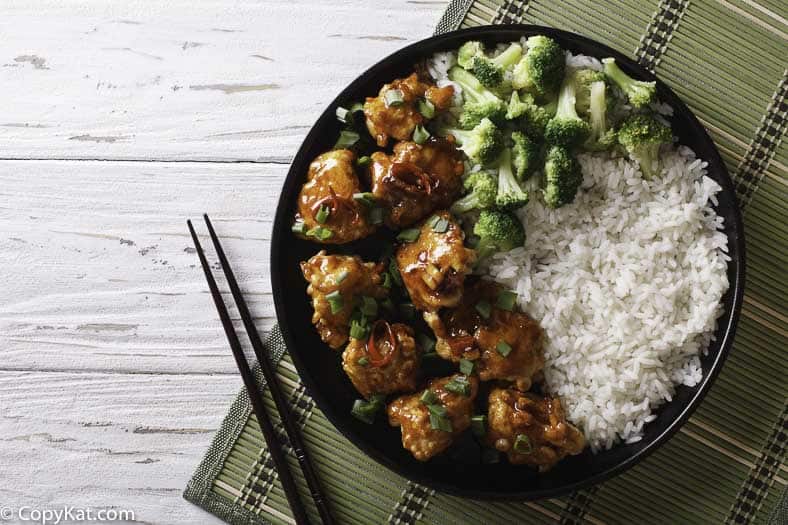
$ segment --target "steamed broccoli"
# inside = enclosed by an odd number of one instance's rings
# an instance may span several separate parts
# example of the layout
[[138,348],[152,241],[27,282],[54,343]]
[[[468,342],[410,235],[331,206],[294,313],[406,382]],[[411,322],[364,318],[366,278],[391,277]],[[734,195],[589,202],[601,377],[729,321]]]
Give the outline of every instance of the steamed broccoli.
[[482,43],[478,41],[468,41],[461,46],[458,51],[457,61],[460,66],[468,70],[472,69],[473,59],[477,56],[484,56],[484,47]]
[[524,244],[525,240],[525,233],[522,223],[513,214],[496,210],[483,210],[473,229],[473,233],[480,238],[475,248],[480,259],[486,258],[496,252],[511,250]]
[[515,131],[511,136],[513,141],[512,154],[512,162],[515,175],[518,180],[523,180],[535,170],[538,164],[540,153],[540,147],[534,140],[523,133]]
[[502,124],[505,119],[505,115],[504,106],[495,104],[469,102],[463,106],[463,110],[458,119],[459,126],[465,129],[471,129],[477,125],[485,118],[487,118],[497,125]]
[[474,209],[484,209],[494,206],[497,193],[497,178],[485,171],[477,171],[468,176],[464,183],[464,189],[469,192],[453,204],[450,209],[455,214],[465,213]]
[[589,114],[590,108],[591,86],[597,82],[604,82],[606,77],[602,72],[590,69],[581,69],[574,72],[572,76],[575,85],[576,109],[579,114],[585,116]]
[[638,161],[645,177],[650,178],[658,172],[659,158],[659,149],[662,144],[670,143],[672,139],[671,129],[650,115],[642,114],[637,114],[631,116],[621,124],[618,134],[618,141],[627,151],[631,158]]
[[584,149],[591,151],[601,151],[610,149],[616,144],[616,135],[613,129],[608,129],[606,113],[607,107],[606,86],[605,81],[595,81],[590,84],[589,95],[590,93],[589,110],[591,131],[586,141],[583,145]]
[[465,130],[445,127],[437,130],[439,136],[453,135],[460,147],[460,149],[473,161],[483,164],[487,164],[495,160],[503,147],[503,138],[501,133],[495,125],[489,119],[485,118],[476,126],[470,130]]
[[[473,75],[460,67],[455,66],[449,72],[449,78],[461,87],[465,102],[463,110],[470,113],[474,116],[478,116],[484,118],[496,119],[504,114],[506,110],[506,105],[498,96],[488,89]],[[466,125],[471,123],[469,120]]]
[[528,93],[518,94],[516,91],[512,93],[506,114],[506,119],[515,121],[515,126],[531,137],[537,139],[541,139],[544,134],[544,130],[548,121],[555,115],[556,104],[552,103],[542,106],[537,105],[532,95]]
[[494,58],[489,58],[482,53],[474,56],[471,63],[471,68],[474,74],[483,85],[489,88],[499,88],[504,80],[504,72],[515,65],[522,56],[522,47],[518,44],[512,43],[508,48]]
[[575,105],[576,104],[575,87],[574,82],[570,79],[565,79],[561,87],[559,94],[558,103],[555,116],[548,122],[545,131],[545,138],[548,143],[570,147],[582,142],[588,135],[590,131],[590,126],[578,116]]
[[524,88],[543,94],[554,92],[559,86],[564,76],[565,64],[565,58],[563,50],[555,41],[545,36],[533,36],[527,39],[528,50],[515,67],[513,73],[512,86],[516,89]]
[[613,58],[606,58],[602,60],[605,74],[625,93],[631,105],[636,108],[642,108],[655,101],[656,95],[656,82],[639,81],[632,78],[620,69]]
[[582,173],[579,164],[565,147],[553,146],[548,151],[544,167],[545,185],[543,192],[546,205],[552,208],[557,208],[572,202],[582,181]]
[[514,174],[512,166],[512,153],[510,149],[505,148],[497,160],[498,178],[498,189],[495,201],[496,207],[503,210],[511,210],[519,208],[525,205],[528,200],[528,193],[521,188]]

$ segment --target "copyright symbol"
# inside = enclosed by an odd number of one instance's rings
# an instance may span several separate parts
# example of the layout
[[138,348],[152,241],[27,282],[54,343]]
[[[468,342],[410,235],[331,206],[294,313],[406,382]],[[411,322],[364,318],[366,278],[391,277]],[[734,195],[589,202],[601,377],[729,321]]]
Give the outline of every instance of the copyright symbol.
[[13,509],[9,507],[5,506],[1,506],[3,507],[0,507],[0,520],[7,521],[5,520],[10,520],[13,516]]

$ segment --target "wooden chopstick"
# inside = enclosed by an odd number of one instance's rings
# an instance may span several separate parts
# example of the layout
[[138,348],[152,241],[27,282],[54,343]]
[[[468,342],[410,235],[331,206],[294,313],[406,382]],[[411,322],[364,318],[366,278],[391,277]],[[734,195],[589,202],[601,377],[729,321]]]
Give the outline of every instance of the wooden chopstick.
[[[218,312],[237,365],[250,398],[254,412],[258,421],[295,520],[298,525],[306,525],[310,523],[299,495],[297,487],[267,411],[264,406],[263,399],[251,369],[244,354],[231,320],[190,219],[187,224]],[[261,352],[254,348],[259,360],[271,392],[278,391],[283,398],[278,382],[272,373],[270,378],[263,363],[268,364],[268,369],[273,370],[267,359],[260,359]],[[239,307],[249,317],[248,309],[240,296],[233,292]],[[279,410],[280,416],[285,423],[291,419],[289,410]],[[259,342],[259,334],[254,330],[250,331],[247,324],[248,335],[254,342],[254,336]],[[222,265],[227,272],[228,266],[222,252]],[[236,290],[238,284],[232,278]],[[211,227],[212,236],[215,236]],[[218,245],[218,240],[213,241]]]

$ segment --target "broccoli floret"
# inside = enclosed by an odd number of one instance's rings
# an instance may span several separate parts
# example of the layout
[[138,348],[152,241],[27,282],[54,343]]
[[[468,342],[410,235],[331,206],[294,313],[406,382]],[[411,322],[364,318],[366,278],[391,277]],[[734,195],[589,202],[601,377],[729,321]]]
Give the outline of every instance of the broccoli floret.
[[540,147],[534,140],[523,133],[515,131],[511,136],[514,143],[512,149],[512,162],[516,178],[521,181],[523,180],[534,171],[538,164],[540,153]]
[[656,82],[639,81],[632,78],[620,69],[613,58],[606,58],[602,60],[605,74],[625,93],[631,105],[636,108],[643,108],[656,100]]
[[497,252],[508,251],[523,245],[525,241],[525,233],[522,223],[513,214],[496,210],[483,210],[473,229],[473,234],[479,237],[476,248],[479,258],[483,259]]
[[477,171],[468,176],[464,183],[464,189],[469,192],[453,204],[449,210],[456,214],[464,213],[475,209],[484,209],[494,206],[497,193],[497,178],[485,171]]
[[481,84],[475,76],[461,68],[455,66],[449,72],[449,78],[461,87],[465,103],[463,109],[463,113],[469,113],[468,117],[461,117],[460,126],[467,128],[473,127],[484,118],[489,118],[493,120],[502,120],[506,110],[506,104],[494,93]]
[[590,69],[582,69],[574,72],[573,76],[573,80],[575,84],[575,91],[576,101],[575,106],[578,114],[585,116],[589,114],[590,110],[591,87],[594,82],[605,82],[605,76],[602,72]]
[[604,81],[596,81],[591,83],[589,91],[590,96],[589,107],[589,112],[591,132],[583,147],[589,151],[599,151],[608,150],[615,146],[617,139],[615,131],[608,128],[606,113],[609,99],[606,95],[606,85]]
[[572,202],[582,181],[582,173],[579,164],[565,147],[553,146],[548,151],[544,167],[545,187],[543,191],[545,203],[552,208],[557,208]]
[[618,141],[627,151],[631,158],[639,162],[641,170],[646,178],[650,178],[658,172],[659,166],[659,149],[661,145],[672,142],[672,130],[651,115],[637,114],[630,117],[621,124],[618,133]]
[[511,149],[505,148],[497,160],[498,178],[498,189],[495,201],[496,207],[503,210],[512,210],[517,209],[525,205],[528,201],[528,193],[521,188],[515,176],[512,166],[512,154]]
[[497,125],[502,124],[505,119],[505,113],[503,105],[499,103],[481,102],[483,103],[468,102],[463,107],[463,111],[460,115],[458,121],[460,126],[464,129],[471,129],[477,125],[485,118],[487,118]]
[[517,91],[513,91],[510,98],[505,117],[508,120],[513,120],[519,118],[528,113],[535,104],[533,96],[525,92],[521,98]]
[[460,66],[466,69],[472,69],[473,61],[474,57],[479,56],[484,56],[484,47],[482,43],[478,41],[468,41],[459,48],[457,60]]
[[485,86],[489,88],[500,88],[504,78],[504,72],[515,65],[520,59],[522,55],[522,48],[519,44],[513,43],[505,50],[494,58],[488,58],[483,53],[473,56],[471,69],[478,80]]
[[562,84],[558,99],[556,114],[547,124],[544,132],[546,141],[551,144],[560,145],[571,147],[583,141],[589,134],[591,126],[578,116],[575,105],[576,101],[574,82],[570,79],[565,79]]
[[437,130],[439,136],[453,135],[460,147],[460,149],[473,161],[483,164],[489,164],[495,160],[503,147],[503,138],[501,133],[491,120],[485,118],[476,126],[470,130],[457,129],[445,127]]
[[531,137],[537,139],[541,139],[544,134],[544,130],[547,123],[555,113],[556,103],[551,103],[545,106],[541,106],[537,105],[533,96],[529,93],[518,94],[515,90],[512,94],[507,108],[506,119],[515,121],[515,126]]
[[513,69],[512,86],[516,89],[524,88],[529,90],[533,90],[540,94],[546,94],[555,91],[559,86],[564,76],[565,64],[565,58],[563,50],[555,41],[545,36],[534,36],[527,39],[528,50]]

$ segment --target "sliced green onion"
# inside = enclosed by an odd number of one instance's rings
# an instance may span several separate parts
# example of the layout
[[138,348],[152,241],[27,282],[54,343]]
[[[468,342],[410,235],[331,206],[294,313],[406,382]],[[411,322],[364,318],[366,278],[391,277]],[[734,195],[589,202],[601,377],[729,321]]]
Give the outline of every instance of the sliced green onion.
[[515,442],[513,447],[514,451],[520,454],[528,454],[532,453],[533,449],[530,440],[528,436],[524,434],[518,434],[516,437]]
[[439,417],[447,417],[448,413],[447,409],[443,406],[436,403],[426,404],[428,410],[432,416],[433,414]]
[[471,419],[471,429],[474,435],[478,437],[482,437],[486,435],[487,419],[487,415],[474,415]]
[[385,105],[388,107],[395,107],[400,106],[404,104],[404,95],[402,90],[396,89],[390,89],[385,92],[384,97]]
[[303,234],[305,230],[305,224],[303,220],[296,220],[292,226],[291,229],[294,233]]
[[426,99],[419,99],[417,105],[419,113],[423,116],[428,119],[432,119],[435,115],[435,107],[433,103]]
[[479,301],[475,306],[476,311],[485,319],[487,319],[490,317],[492,308],[489,302],[485,301]]
[[373,193],[367,192],[362,192],[358,193],[354,193],[353,198],[355,201],[370,207],[374,206],[376,203],[376,199]]
[[475,363],[470,360],[462,358],[459,362],[459,367],[461,372],[466,375],[471,375],[473,372],[475,367]]
[[376,413],[382,408],[384,404],[381,396],[373,396],[373,398],[368,401],[361,399],[355,400],[351,410],[351,414],[363,422],[371,425],[374,421]]
[[320,240],[326,240],[332,237],[334,233],[329,229],[321,226],[317,226],[307,231],[306,236],[314,237]]
[[384,217],[384,212],[383,208],[378,207],[374,207],[369,209],[368,216],[369,222],[374,225],[378,225],[383,223]]
[[466,376],[458,376],[453,378],[446,383],[444,388],[448,391],[453,393],[460,394],[466,397],[469,397],[471,393],[471,386]]
[[323,224],[326,222],[329,217],[330,213],[330,209],[326,206],[321,206],[315,216],[315,219],[318,223]]
[[362,302],[360,306],[360,310],[362,314],[370,318],[376,317],[378,312],[378,304],[375,298],[367,296],[361,296]]
[[420,398],[420,402],[425,405],[429,405],[434,404],[438,402],[438,398],[432,390],[428,389],[421,394]]
[[430,228],[434,228],[434,227],[438,222],[441,218],[439,215],[432,215],[426,222],[426,223]]
[[349,275],[349,271],[345,270],[342,270],[335,278],[335,283],[338,284],[342,283]]
[[369,326],[367,323],[355,320],[352,320],[350,327],[350,336],[355,339],[360,340],[365,340],[368,336],[369,330]]
[[438,221],[432,226],[432,230],[437,233],[445,233],[448,229],[449,225],[449,221],[447,219],[440,217]]
[[482,450],[481,461],[484,464],[496,464],[500,462],[500,455],[499,451],[493,448],[486,448],[486,447]]
[[506,290],[501,292],[500,292],[497,298],[496,305],[497,308],[508,311],[512,311],[516,303],[517,295],[516,293]]
[[[389,272],[384,272],[382,275],[382,286],[388,289],[390,289],[392,285],[392,281],[391,276]],[[391,300],[387,298],[388,302],[389,301]]]
[[400,303],[398,306],[399,313],[405,320],[410,321],[414,321],[416,318],[416,313],[415,306],[411,303]]
[[360,140],[360,136],[357,132],[350,130],[342,130],[338,139],[334,146],[334,149],[340,149],[352,147],[354,145]]
[[[449,432],[453,431],[452,425],[450,419],[447,417],[447,413],[444,407],[436,405],[426,405],[430,413],[430,427],[433,429]],[[442,409],[442,413],[438,410],[438,409]]]
[[359,102],[354,102],[350,107],[350,111],[353,115],[354,114],[358,112],[363,112],[363,104]]
[[419,238],[420,234],[420,230],[416,228],[409,229],[403,230],[397,235],[397,239],[406,242],[414,242]]
[[425,353],[429,353],[434,350],[436,341],[432,338],[426,334],[422,333],[418,333],[417,338],[419,345]]
[[413,136],[413,141],[418,144],[423,144],[431,137],[430,132],[419,123],[414,129]]
[[370,157],[365,155],[357,159],[356,164],[360,167],[365,167],[369,165],[371,161]]
[[326,295],[326,299],[329,303],[332,315],[339,312],[343,309],[344,305],[343,299],[341,293],[337,290]]
[[512,349],[512,348],[509,344],[504,341],[501,341],[497,344],[496,349],[497,351],[501,356],[506,357],[511,353]]
[[357,360],[357,363],[358,365],[366,367],[369,363],[369,361],[368,357],[364,356],[363,356]]
[[403,282],[395,258],[392,257],[389,264],[389,272],[394,283],[399,287],[403,286]]
[[339,121],[343,123],[348,124],[352,123],[352,112],[342,106],[338,106],[335,111],[336,116]]

